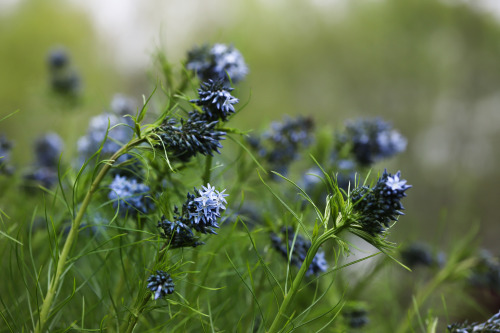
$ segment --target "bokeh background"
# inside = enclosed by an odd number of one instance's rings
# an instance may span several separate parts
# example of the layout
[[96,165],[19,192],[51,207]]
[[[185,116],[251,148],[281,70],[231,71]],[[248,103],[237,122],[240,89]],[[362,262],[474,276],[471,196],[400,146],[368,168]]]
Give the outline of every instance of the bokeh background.
[[[58,132],[67,142],[63,158],[69,159],[75,152],[77,138],[85,133],[89,118],[108,108],[114,93],[122,93],[139,100],[151,93],[159,73],[153,56],[161,49],[173,64],[184,59],[188,50],[203,43],[232,43],[243,54],[250,69],[249,78],[239,86],[240,99],[250,103],[232,122],[243,129],[261,129],[284,115],[309,115],[314,117],[318,125],[340,130],[348,119],[379,116],[392,122],[409,141],[407,151],[396,158],[376,164],[374,170],[402,170],[403,175],[414,187],[405,202],[408,215],[402,218],[390,239],[400,243],[425,240],[444,252],[478,224],[477,244],[496,254],[500,253],[498,209],[500,174],[497,170],[500,159],[500,17],[496,1],[383,0],[378,1],[290,0],[208,1],[198,0],[144,1],[135,0],[83,1],[0,0],[0,118],[16,110],[20,110],[16,115],[0,123],[0,132],[15,142],[11,160],[20,169],[33,160],[32,144],[36,137],[48,131]],[[82,93],[78,103],[63,102],[51,96],[48,82],[47,53],[56,46],[65,47],[82,79]]]

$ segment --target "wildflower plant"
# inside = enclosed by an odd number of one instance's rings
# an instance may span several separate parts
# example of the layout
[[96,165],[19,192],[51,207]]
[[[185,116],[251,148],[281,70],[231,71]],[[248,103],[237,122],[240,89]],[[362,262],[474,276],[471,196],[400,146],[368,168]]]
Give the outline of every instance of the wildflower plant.
[[[338,331],[370,327],[377,308],[358,299],[373,279],[365,278],[350,291],[343,275],[345,268],[384,255],[387,261],[397,262],[393,254],[398,245],[390,241],[392,229],[403,214],[403,201],[410,189],[401,172],[390,173],[385,170],[376,177],[366,171],[369,166],[404,150],[406,139],[381,119],[354,122],[347,126],[346,133],[325,135],[310,116],[286,117],[261,134],[231,127],[231,122],[241,111],[237,85],[249,72],[241,54],[234,46],[216,44],[192,49],[178,68],[160,53],[159,60],[163,77],[139,108],[125,96],[115,96],[109,110],[91,118],[88,127],[77,142],[64,142],[64,147],[75,147],[78,156],[64,156],[63,140],[50,133],[35,143],[35,166],[40,170],[50,169],[54,180],[50,186],[42,186],[43,195],[26,198],[22,193],[18,203],[33,208],[30,216],[15,216],[16,221],[29,220],[23,228],[10,227],[0,233],[8,242],[0,246],[18,259],[19,264],[6,260],[0,264],[9,269],[11,281],[21,280],[26,292],[2,287],[0,294],[1,332],[92,331],[126,332],[151,331],[239,331],[243,332]],[[423,303],[439,283],[463,274],[471,265],[467,260],[451,256],[431,285],[415,298]],[[349,263],[343,259],[356,252],[359,242],[371,244],[377,251]],[[70,63],[66,53],[54,53],[49,61],[54,75]],[[0,135],[0,170],[4,170],[12,146]],[[396,331],[405,333],[418,313],[414,311],[406,315]],[[371,277],[385,266],[378,264]],[[321,188],[322,195],[315,195],[314,187]],[[0,209],[1,221],[8,216]],[[72,161],[70,168],[60,161]]]

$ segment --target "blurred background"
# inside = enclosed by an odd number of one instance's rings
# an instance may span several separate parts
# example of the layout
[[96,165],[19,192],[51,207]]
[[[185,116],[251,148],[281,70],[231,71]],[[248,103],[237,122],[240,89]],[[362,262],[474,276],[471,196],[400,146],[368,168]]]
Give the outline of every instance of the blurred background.
[[[500,2],[493,1],[381,0],[377,1],[295,0],[204,1],[199,0],[142,1],[136,0],[82,1],[0,0],[0,118],[16,110],[20,111],[0,124],[0,131],[13,141],[12,162],[19,168],[33,160],[32,144],[37,136],[55,130],[67,142],[63,158],[69,159],[76,150],[76,139],[85,133],[89,118],[108,109],[114,93],[122,93],[139,101],[151,92],[159,75],[154,56],[161,49],[175,65],[186,57],[187,51],[196,45],[218,43],[232,44],[243,54],[251,72],[238,89],[240,100],[250,103],[231,123],[244,129],[261,129],[286,115],[312,115],[319,126],[342,129],[346,120],[361,117],[381,116],[408,138],[407,151],[396,158],[375,164],[375,172],[386,168],[393,172],[399,170],[414,188],[404,202],[407,212],[390,238],[399,243],[426,240],[443,251],[479,223],[477,244],[498,255],[500,226],[497,209],[500,174],[496,169],[500,158]],[[50,93],[47,64],[49,51],[64,46],[71,58],[71,64],[81,77],[81,94],[77,103],[56,99]]]

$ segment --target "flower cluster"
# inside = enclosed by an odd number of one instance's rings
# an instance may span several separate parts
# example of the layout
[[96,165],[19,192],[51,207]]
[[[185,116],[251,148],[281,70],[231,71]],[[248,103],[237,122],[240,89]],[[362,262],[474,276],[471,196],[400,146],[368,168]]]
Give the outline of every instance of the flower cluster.
[[400,252],[403,263],[409,267],[412,268],[419,266],[423,266],[428,267],[435,266],[442,267],[446,262],[446,257],[443,251],[436,254],[433,253],[430,247],[427,243],[419,242],[415,242],[404,248]]
[[8,165],[8,164],[10,160],[10,152],[12,148],[12,143],[8,140],[4,134],[0,135],[0,174],[4,173],[9,174],[13,172],[12,167]]
[[151,290],[154,294],[154,299],[156,300],[164,297],[174,292],[174,284],[169,274],[161,270],[157,270],[155,274],[151,275],[147,280],[147,288]]
[[[158,222],[158,228],[161,228],[161,237],[167,239],[167,243],[169,244],[169,248],[194,247],[205,244],[199,241],[199,237],[195,236],[190,226],[185,224],[179,220],[170,221],[166,219],[162,215],[162,220]],[[178,214],[177,208],[175,213]]]
[[[127,126],[115,126],[123,122],[125,120],[118,116],[110,113],[104,113],[93,117],[90,121],[86,135],[80,138],[77,143],[77,148],[82,162],[92,156],[99,148],[105,138],[107,139],[102,146],[101,155],[110,155],[117,151],[123,143],[129,142],[133,135],[133,130]],[[108,130],[108,126],[110,129],[106,138],[106,133]]]
[[58,134],[51,132],[37,139],[35,143],[35,149],[36,163],[38,166],[45,167],[57,168],[59,158],[63,150],[64,146],[63,140],[61,138]]
[[239,102],[239,100],[231,95],[231,91],[235,88],[225,87],[223,80],[214,80],[210,79],[206,82],[202,83],[200,89],[198,89],[199,99],[189,101],[202,107],[203,113],[203,117],[208,121],[212,121],[219,120],[226,121],[228,116],[232,113],[235,113],[235,109],[233,105]]
[[202,81],[206,81],[209,79],[218,80],[223,79],[226,83],[231,82],[236,83],[243,80],[246,76],[248,72],[248,68],[240,52],[232,46],[228,46],[224,44],[216,44],[211,47],[204,45],[200,47],[197,47],[188,52],[188,58],[186,68],[193,71],[199,76]]
[[409,267],[412,268],[420,265],[425,266],[431,266],[434,262],[433,256],[431,251],[428,245],[423,243],[413,243],[408,246],[401,251],[402,262]]
[[370,188],[365,186],[360,187],[354,190],[351,195],[351,199],[354,204],[354,211],[359,213],[358,222],[364,231],[372,235],[381,234],[390,226],[392,222],[396,220],[398,215],[404,215],[402,211],[404,208],[399,200],[406,196],[405,191],[411,187],[411,185],[406,185],[406,180],[400,178],[400,173],[399,171],[393,176],[385,170],[383,174],[378,180],[374,187]]
[[139,212],[144,214],[155,207],[151,198],[147,196],[150,190],[148,186],[142,183],[139,183],[135,178],[129,179],[124,176],[117,175],[109,186],[110,190],[108,194],[108,198],[113,201],[113,208],[119,208],[121,214],[124,216],[128,213],[134,215]]
[[187,200],[183,203],[181,211],[175,205],[174,212],[174,220],[170,221],[163,218],[158,224],[158,227],[162,229],[161,236],[166,239],[172,248],[187,247],[195,247],[204,243],[198,241],[200,238],[194,235],[193,230],[205,234],[216,234],[215,229],[219,227],[218,221],[225,210],[227,202],[225,198],[229,195],[225,193],[224,189],[221,193],[209,184],[202,186],[202,190],[193,189],[195,194],[187,193]]
[[251,147],[265,160],[270,164],[273,169],[285,175],[290,163],[298,158],[300,149],[307,146],[312,143],[313,139],[312,135],[314,128],[314,123],[312,118],[299,116],[295,118],[287,118],[282,122],[273,122],[270,129],[263,134],[261,138],[255,137],[250,137],[248,141]]
[[70,59],[66,51],[60,47],[50,52],[48,58],[48,64],[50,75],[50,82],[53,90],[58,93],[69,95],[76,95],[80,89],[80,78],[76,71],[70,66]]
[[51,188],[58,182],[58,166],[59,158],[64,147],[63,141],[58,134],[51,132],[40,137],[36,140],[34,149],[36,160],[30,171],[27,172],[24,176],[24,180],[26,181],[27,189],[29,189],[31,185],[40,185],[46,188]]
[[220,141],[225,139],[226,132],[216,130],[217,121],[207,122],[199,112],[194,111],[189,113],[189,118],[186,120],[182,119],[179,121],[174,118],[167,118],[162,125],[155,130],[161,141],[156,147],[160,149],[166,149],[167,152],[171,153],[171,157],[177,158],[182,161],[187,161],[198,153],[212,156],[214,151],[220,153],[218,148],[222,148]]
[[[111,112],[105,112],[90,119],[86,135],[81,137],[77,143],[77,147],[80,158],[80,164],[89,158],[102,147],[100,154],[108,157],[114,153],[124,144],[130,141],[133,136],[133,121],[128,117],[123,117],[132,112],[134,107],[131,101],[118,94],[113,100],[111,104]],[[127,156],[123,156],[120,161],[124,161]],[[106,142],[102,142],[106,137]]]
[[450,325],[449,324],[447,328],[449,333],[473,333],[475,332],[500,333],[500,312],[490,317],[486,322],[482,323],[470,323],[470,324],[466,321],[463,323],[455,323]]
[[[308,251],[312,244],[300,235],[296,235],[292,227],[284,228],[281,229],[282,237],[279,236],[273,233],[271,235],[271,240],[273,247],[287,259],[290,258],[289,251],[292,251],[290,262],[293,266],[300,267],[306,258]],[[328,270],[328,265],[324,256],[324,252],[320,250],[316,254],[306,272],[306,276],[313,274],[317,275]]]
[[379,160],[390,157],[402,152],[406,149],[407,141],[399,132],[393,129],[391,124],[382,120],[381,118],[373,118],[371,119],[359,119],[355,121],[347,122],[345,132],[338,137],[338,145],[337,150],[340,151],[346,145],[350,145],[352,153],[356,162],[362,166],[369,166]]
[[486,250],[482,250],[479,255],[479,260],[475,267],[472,269],[472,273],[469,279],[470,284],[476,287],[485,288],[492,291],[496,293],[500,293],[500,263],[497,257],[493,256],[490,252]]

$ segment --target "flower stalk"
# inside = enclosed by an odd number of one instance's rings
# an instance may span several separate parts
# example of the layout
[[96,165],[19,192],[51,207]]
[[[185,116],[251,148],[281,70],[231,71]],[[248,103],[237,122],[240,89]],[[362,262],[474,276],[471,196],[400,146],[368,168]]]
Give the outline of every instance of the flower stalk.
[[327,230],[320,236],[313,240],[310,248],[305,259],[293,281],[289,290],[285,295],[283,301],[273,322],[267,333],[275,333],[279,332],[287,325],[291,318],[287,314],[296,296],[300,290],[300,287],[305,276],[309,268],[321,245],[329,239],[333,238],[347,227],[343,222],[339,227]]
[[38,321],[35,328],[35,333],[41,333],[47,321],[51,307],[55,297],[56,291],[63,278],[63,273],[65,270],[67,258],[73,245],[77,239],[79,228],[87,208],[91,201],[93,194],[95,193],[104,177],[118,158],[134,147],[147,140],[143,137],[132,140],[117,151],[101,169],[97,176],[91,185],[72,224],[59,258],[54,276],[51,280],[48,288],[46,296],[43,301]]

